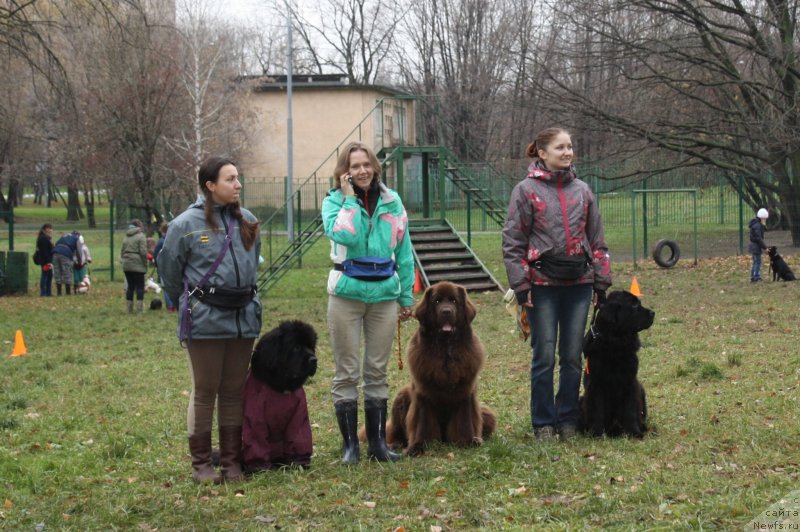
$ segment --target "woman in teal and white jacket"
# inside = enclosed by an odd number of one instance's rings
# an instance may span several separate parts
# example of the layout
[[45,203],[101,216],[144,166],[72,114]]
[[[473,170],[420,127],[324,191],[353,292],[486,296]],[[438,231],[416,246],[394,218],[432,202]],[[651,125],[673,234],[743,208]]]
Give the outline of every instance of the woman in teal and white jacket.
[[[328,277],[328,324],[335,364],[332,392],[338,423],[344,442],[343,463],[352,465],[359,460],[357,425],[358,386],[363,372],[363,389],[369,457],[379,461],[394,461],[400,457],[388,449],[385,442],[385,429],[388,393],[387,370],[399,310],[400,319],[410,318],[413,308],[414,263],[410,239],[407,229],[407,214],[397,193],[380,182],[380,165],[373,151],[363,143],[353,141],[340,152],[334,175],[335,187],[323,201],[322,213],[325,232],[331,243],[331,258],[335,265]],[[367,276],[354,271],[353,259],[374,267]],[[360,352],[362,330],[364,337],[363,371]]]

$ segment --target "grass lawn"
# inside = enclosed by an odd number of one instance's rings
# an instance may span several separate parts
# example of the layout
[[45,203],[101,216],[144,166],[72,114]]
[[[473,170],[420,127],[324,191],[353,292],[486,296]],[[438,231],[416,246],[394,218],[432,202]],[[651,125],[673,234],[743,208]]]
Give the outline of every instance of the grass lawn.
[[[304,269],[291,272],[264,299],[264,332],[284,319],[303,318],[320,332],[319,371],[307,387],[315,450],[311,469],[269,472],[242,483],[222,487],[198,486],[191,482],[185,423],[190,381],[185,354],[175,338],[176,316],[162,311],[132,317],[125,314],[121,282],[96,282],[90,295],[44,299],[33,296],[38,277],[31,279],[29,297],[0,297],[0,337],[3,341],[0,379],[0,530],[30,530],[42,523],[46,530],[256,530],[273,529],[307,530],[620,529],[737,529],[797,487],[800,470],[800,423],[797,418],[800,377],[798,283],[749,283],[749,257],[703,259],[696,268],[683,260],[672,270],[657,269],[650,261],[636,272],[645,304],[656,311],[656,322],[642,337],[640,376],[647,390],[653,431],[642,440],[577,438],[573,441],[538,443],[531,438],[529,410],[529,348],[518,339],[498,293],[472,295],[480,311],[473,325],[488,350],[488,361],[480,385],[480,398],[498,413],[498,434],[479,448],[463,449],[435,446],[423,457],[388,465],[365,462],[350,468],[338,464],[340,441],[329,393],[333,370],[326,325],[327,244],[321,241],[304,260]],[[504,280],[498,235],[478,235],[472,244],[499,280]],[[22,329],[29,355],[9,359],[15,330]],[[628,288],[633,272],[630,263],[616,263],[616,288]],[[390,361],[391,394],[407,381],[409,374]],[[406,345],[414,324],[402,328],[402,344]],[[797,271],[796,256],[786,258]]]

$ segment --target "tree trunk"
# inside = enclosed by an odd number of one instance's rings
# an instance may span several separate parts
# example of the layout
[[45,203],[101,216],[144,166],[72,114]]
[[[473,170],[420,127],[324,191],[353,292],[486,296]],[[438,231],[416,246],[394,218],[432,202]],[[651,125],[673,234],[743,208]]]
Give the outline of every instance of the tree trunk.
[[71,185],[67,187],[67,221],[79,221],[82,217],[82,212],[80,206],[79,189]]
[[88,225],[91,228],[95,228],[97,224],[96,223],[95,208],[94,191],[91,182],[84,190],[84,203],[86,210]]
[[21,204],[20,198],[19,187],[19,180],[16,178],[9,178],[9,186],[7,200],[8,204],[15,207]]

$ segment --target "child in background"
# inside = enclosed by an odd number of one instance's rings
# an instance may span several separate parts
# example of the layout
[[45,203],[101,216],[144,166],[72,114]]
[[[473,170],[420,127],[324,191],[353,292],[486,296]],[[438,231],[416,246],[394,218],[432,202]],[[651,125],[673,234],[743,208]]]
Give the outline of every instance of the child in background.
[[83,236],[76,231],[72,234],[77,234],[78,240],[73,262],[73,285],[77,288],[88,274],[88,264],[92,262],[92,258],[88,247],[85,243]]
[[764,236],[766,221],[769,215],[767,209],[760,207],[755,218],[751,219],[748,225],[750,232],[750,242],[748,246],[748,251],[752,254],[751,283],[762,282],[760,271],[762,261],[762,251],[767,249],[767,245],[764,241]]

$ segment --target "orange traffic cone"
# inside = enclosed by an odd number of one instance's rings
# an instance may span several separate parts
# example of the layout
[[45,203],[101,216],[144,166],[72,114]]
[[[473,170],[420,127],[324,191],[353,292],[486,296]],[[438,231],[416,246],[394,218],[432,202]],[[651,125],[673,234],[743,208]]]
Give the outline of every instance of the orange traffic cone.
[[26,348],[21,330],[17,330],[15,336],[14,348],[10,356],[14,357],[23,356],[27,354]]
[[413,293],[415,294],[420,293],[424,291],[424,288],[419,270],[415,268],[415,280],[413,288]]
[[641,293],[639,284],[636,277],[634,276],[632,280],[631,285],[629,291],[631,294],[637,297],[642,297],[642,293]]

